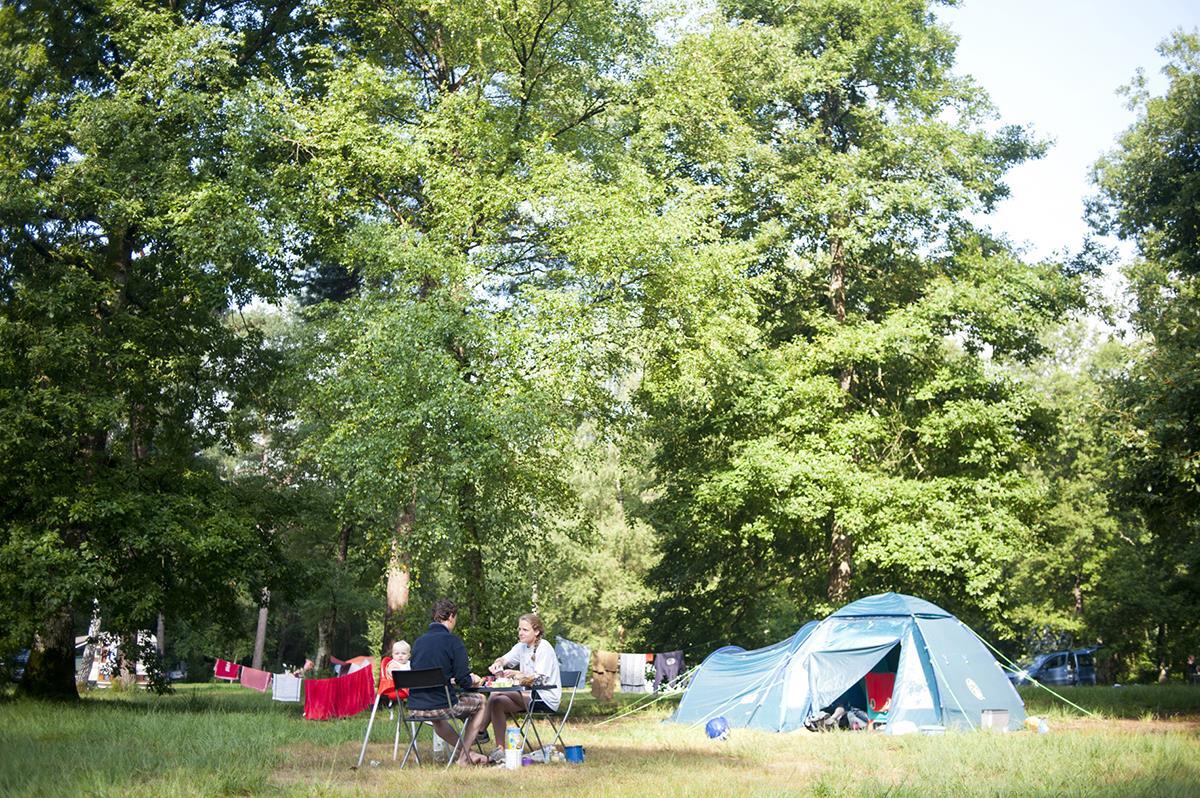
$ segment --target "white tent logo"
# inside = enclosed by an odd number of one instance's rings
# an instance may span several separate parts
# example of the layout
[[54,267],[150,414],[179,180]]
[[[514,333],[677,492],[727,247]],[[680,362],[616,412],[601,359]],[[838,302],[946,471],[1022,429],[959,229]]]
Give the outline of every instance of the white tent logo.
[[984,699],[984,695],[982,691],[974,680],[966,677],[965,682],[967,688],[976,699],[981,701]]

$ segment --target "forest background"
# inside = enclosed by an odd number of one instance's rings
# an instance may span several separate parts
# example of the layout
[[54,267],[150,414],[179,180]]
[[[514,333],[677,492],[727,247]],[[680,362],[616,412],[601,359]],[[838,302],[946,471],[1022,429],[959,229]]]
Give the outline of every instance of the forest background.
[[[0,636],[0,651],[33,647],[21,689],[34,695],[76,695],[75,637],[103,628],[132,644],[139,629],[157,630],[158,656],[205,674],[205,657],[251,658],[269,667],[371,652],[423,631],[432,598],[456,597],[471,656],[487,658],[511,645],[517,613],[538,609],[552,634],[616,650],[685,650],[693,663],[720,644],[764,645],[853,598],[895,589],[939,603],[1011,655],[1100,642],[1109,679],[1167,679],[1200,644],[1197,621],[1200,197],[1200,37],[1180,30],[1162,44],[1168,90],[1152,97],[1135,77],[1127,93],[1138,120],[1096,165],[1090,240],[1060,258],[1033,261],[986,227],[987,213],[1006,196],[1005,171],[1046,151],[1029,127],[1000,125],[984,91],[954,68],[956,39],[925,0],[729,0],[702,17],[609,0],[521,0],[504,6],[460,0],[218,0],[31,2],[0,5]],[[1118,256],[1100,236],[1129,241],[1127,316],[1106,305],[1100,278]]]

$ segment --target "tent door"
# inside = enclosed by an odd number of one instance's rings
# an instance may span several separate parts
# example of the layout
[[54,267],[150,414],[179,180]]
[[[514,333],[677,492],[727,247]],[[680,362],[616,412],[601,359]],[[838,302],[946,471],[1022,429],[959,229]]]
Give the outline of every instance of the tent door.
[[900,659],[901,645],[898,641],[879,660],[875,662],[867,673],[848,688],[833,702],[821,710],[830,711],[837,707],[866,709],[869,718],[873,721],[877,719],[886,720]]

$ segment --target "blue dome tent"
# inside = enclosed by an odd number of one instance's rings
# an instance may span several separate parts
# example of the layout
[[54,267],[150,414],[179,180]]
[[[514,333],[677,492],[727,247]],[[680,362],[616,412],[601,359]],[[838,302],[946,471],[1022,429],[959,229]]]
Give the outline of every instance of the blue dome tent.
[[689,724],[702,724],[712,717],[723,716],[731,726],[777,731],[795,731],[833,705],[849,703],[866,708],[866,683],[870,674],[882,674],[892,687],[885,731],[893,734],[929,725],[951,728],[979,728],[984,710],[1007,711],[1008,729],[1020,729],[1025,717],[1024,704],[992,655],[975,634],[951,614],[922,599],[889,592],[855,601],[820,621],[809,622],[787,640],[750,652],[735,646],[721,648],[711,654],[698,669],[672,720]]

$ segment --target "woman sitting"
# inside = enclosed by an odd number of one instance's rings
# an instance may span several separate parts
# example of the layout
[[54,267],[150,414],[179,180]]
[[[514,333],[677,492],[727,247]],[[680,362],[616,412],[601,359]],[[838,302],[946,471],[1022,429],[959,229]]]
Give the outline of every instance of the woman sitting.
[[[525,686],[534,685],[539,686],[534,711],[557,711],[561,696],[561,679],[558,660],[553,648],[544,638],[544,626],[536,613],[528,613],[520,616],[518,627],[518,643],[509,651],[490,665],[489,670],[494,676],[512,678]],[[494,693],[488,705],[495,739],[498,744],[503,742],[508,716],[524,717],[532,699],[529,691]],[[492,752],[491,759],[496,762],[503,761],[503,749],[498,747]]]

